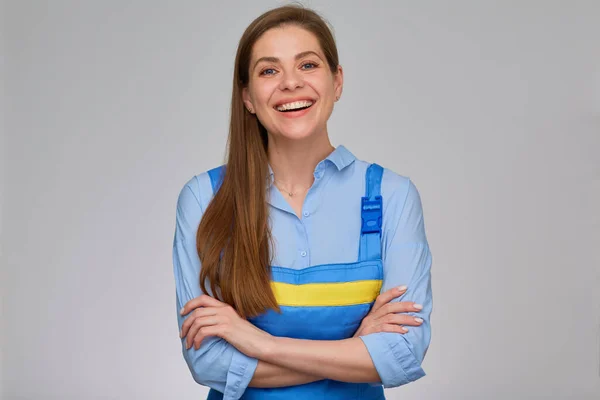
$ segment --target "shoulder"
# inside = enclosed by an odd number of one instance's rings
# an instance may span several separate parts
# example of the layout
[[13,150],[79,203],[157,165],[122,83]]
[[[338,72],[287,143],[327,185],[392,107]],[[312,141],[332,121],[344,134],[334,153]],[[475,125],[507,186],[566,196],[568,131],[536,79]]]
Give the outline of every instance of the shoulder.
[[[419,194],[414,183],[411,178],[395,171],[378,162],[373,162],[382,167],[383,171],[381,186],[381,196],[389,202],[391,200],[396,202],[400,199],[404,199],[410,195]],[[364,179],[368,167],[374,163],[362,160],[357,158],[355,161],[356,174],[360,179]]]
[[404,203],[407,201],[413,201],[417,198],[419,198],[419,192],[413,180],[409,177],[398,173],[388,168],[384,168],[384,171],[382,179],[382,196],[387,195],[388,199],[393,197],[396,201]]
[[211,169],[197,174],[187,179],[179,191],[177,202],[178,209],[185,210],[198,209],[203,212],[212,198],[213,194],[211,179],[210,174]]
[[[395,214],[400,215],[405,207],[412,207],[415,205],[420,206],[421,202],[420,195],[416,185],[410,177],[397,172],[377,162],[375,163],[382,167],[383,171],[381,186],[381,193],[384,204],[384,210],[393,210]],[[361,160],[357,160],[361,170],[365,171],[371,163]]]

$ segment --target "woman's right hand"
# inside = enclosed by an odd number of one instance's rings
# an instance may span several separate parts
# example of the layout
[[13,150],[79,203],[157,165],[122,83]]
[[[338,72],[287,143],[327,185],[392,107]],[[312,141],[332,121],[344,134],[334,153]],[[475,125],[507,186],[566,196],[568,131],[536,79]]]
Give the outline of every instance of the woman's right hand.
[[379,295],[369,313],[362,321],[360,326],[353,337],[358,337],[377,332],[394,332],[403,334],[409,331],[404,326],[421,326],[423,319],[410,315],[396,313],[417,312],[422,311],[422,306],[413,302],[391,302],[391,300],[404,294],[407,289],[405,285],[398,288],[393,288]]

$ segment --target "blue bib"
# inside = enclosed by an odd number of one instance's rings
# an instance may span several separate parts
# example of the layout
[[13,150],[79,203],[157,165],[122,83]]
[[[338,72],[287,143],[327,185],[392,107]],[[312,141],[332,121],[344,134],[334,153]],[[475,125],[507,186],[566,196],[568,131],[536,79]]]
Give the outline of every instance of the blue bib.
[[[271,285],[282,313],[271,310],[249,320],[254,325],[274,336],[316,340],[338,340],[351,338],[357,330],[363,318],[367,315],[380,292],[383,280],[383,270],[381,254],[382,198],[380,194],[383,167],[372,163],[366,171],[366,193],[362,200],[360,213],[362,220],[359,251],[358,260],[352,263],[322,264],[298,270],[279,266],[271,266]],[[247,388],[240,399],[247,400],[321,399],[326,400],[385,400],[383,386],[372,386],[367,383],[350,383],[326,379],[306,384],[277,388]],[[218,190],[222,181],[225,165],[208,171],[214,194]],[[207,400],[223,400],[223,394],[211,388]]]

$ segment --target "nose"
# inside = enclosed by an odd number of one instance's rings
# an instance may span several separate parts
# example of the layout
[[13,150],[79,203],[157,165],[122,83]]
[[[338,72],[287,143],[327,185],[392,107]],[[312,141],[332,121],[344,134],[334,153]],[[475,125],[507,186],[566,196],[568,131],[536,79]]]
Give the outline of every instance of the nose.
[[279,87],[280,90],[286,90],[284,89],[293,90],[304,86],[302,74],[294,69],[290,71],[281,73],[282,78]]

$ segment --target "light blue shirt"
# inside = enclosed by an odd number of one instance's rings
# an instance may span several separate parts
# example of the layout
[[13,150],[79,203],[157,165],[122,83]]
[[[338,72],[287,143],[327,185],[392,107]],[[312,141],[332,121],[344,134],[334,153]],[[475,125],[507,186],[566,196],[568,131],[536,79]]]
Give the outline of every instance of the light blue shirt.
[[[424,321],[420,327],[408,327],[408,334],[382,332],[361,336],[385,388],[397,387],[426,375],[420,366],[431,340],[430,316],[432,309],[432,299],[430,270],[432,259],[426,236],[421,201],[416,187],[410,179],[385,168],[380,189],[383,198],[382,255],[384,274],[382,293],[395,286],[408,285],[407,293],[393,301],[410,301],[424,305],[422,311],[408,314],[421,317]],[[272,264],[290,268],[301,269],[320,264],[347,263],[358,261],[361,220],[361,198],[365,192],[365,172],[370,163],[357,159],[344,145],[339,145],[328,157],[317,164],[314,173],[315,180],[304,201],[301,218],[297,216],[289,204],[272,182],[272,169],[268,183],[269,221],[275,244]],[[213,195],[210,179],[206,171],[191,178],[180,191],[177,203],[175,235],[173,245],[173,263],[176,288],[176,306],[179,330],[187,316],[181,317],[178,310],[190,300],[202,294],[198,283],[200,264],[196,248],[196,233],[202,215]],[[183,355],[195,381],[224,393],[224,400],[240,399],[252,378],[259,360],[245,355],[221,338],[209,337],[204,340],[198,350],[185,348],[185,339],[181,339]]]

